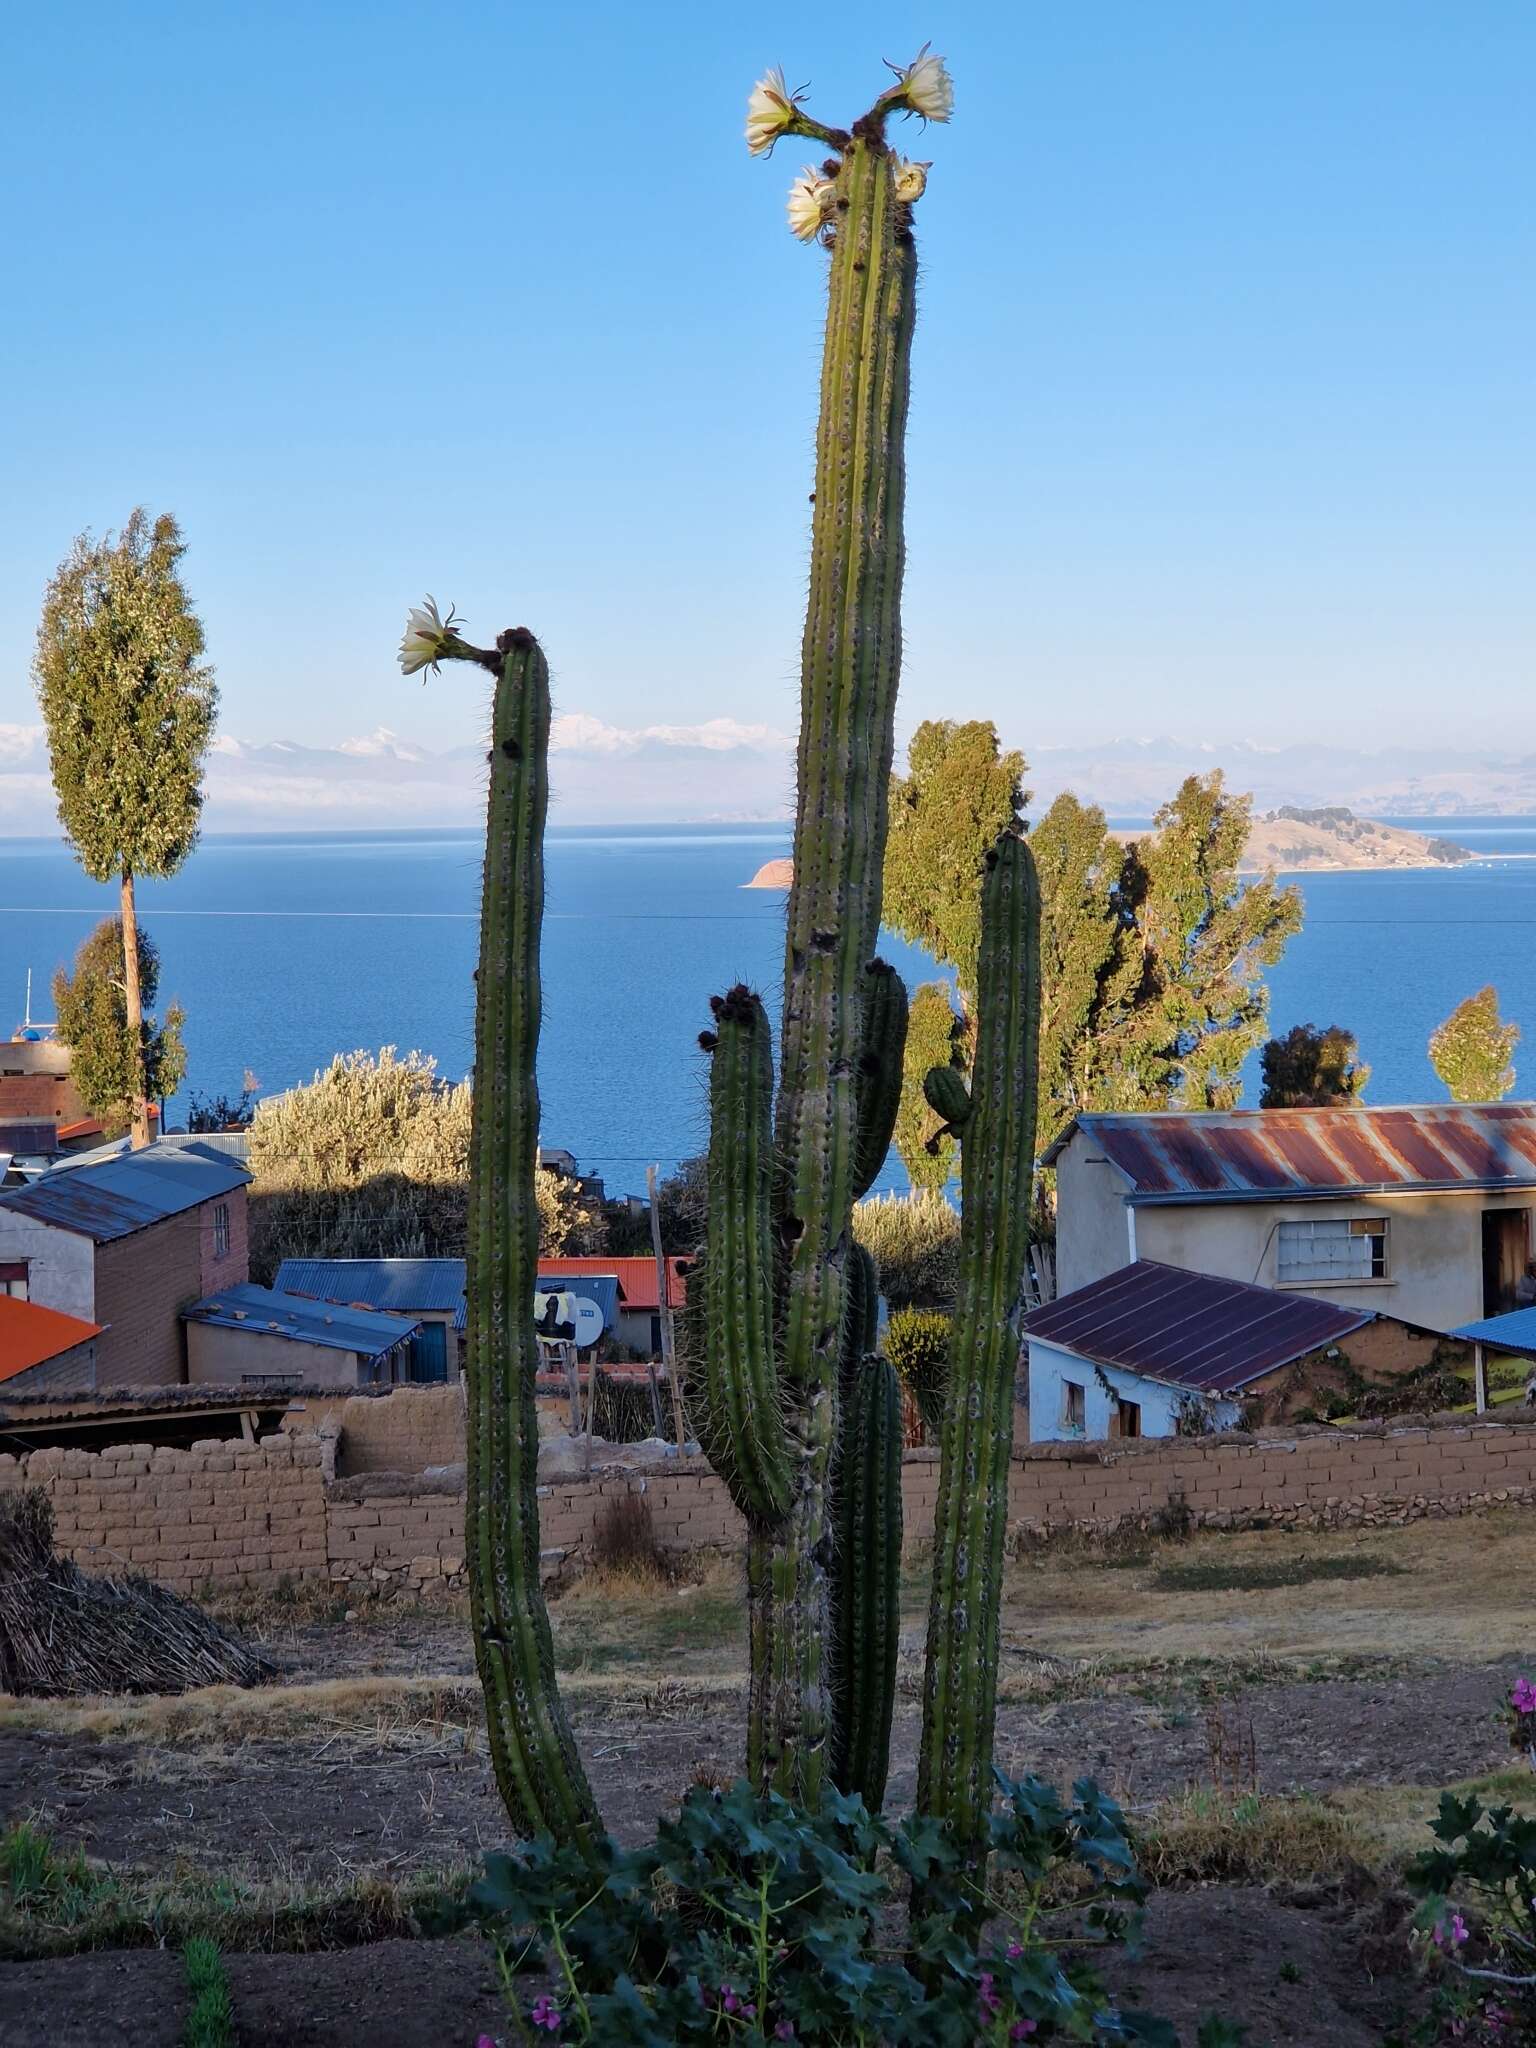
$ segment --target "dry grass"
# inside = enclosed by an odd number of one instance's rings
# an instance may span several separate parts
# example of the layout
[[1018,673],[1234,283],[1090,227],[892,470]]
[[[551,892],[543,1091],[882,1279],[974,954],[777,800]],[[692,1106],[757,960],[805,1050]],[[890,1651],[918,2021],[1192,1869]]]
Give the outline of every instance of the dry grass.
[[[1152,1544],[1123,1557],[1099,1556],[1092,1549],[1021,1557],[1011,1564],[1005,1585],[1003,1634],[1032,1653],[1074,1661],[1103,1658],[1149,1666],[1175,1659],[1235,1660],[1261,1655],[1295,1666],[1332,1658],[1488,1660],[1522,1653],[1530,1646],[1527,1589],[1536,1570],[1536,1515],[1507,1508],[1489,1514],[1336,1535],[1259,1532],[1202,1534],[1175,1544]],[[1253,1586],[1239,1598],[1230,1590],[1246,1570],[1292,1582]],[[1336,1558],[1369,1578],[1337,1578]],[[1177,1568],[1184,1585],[1157,1584],[1159,1574]],[[1206,1565],[1219,1583],[1189,1584]]]
[[588,1573],[573,1583],[552,1606],[557,1665],[563,1676],[581,1682],[612,1674],[648,1672],[656,1676],[740,1682],[746,1668],[746,1625],[741,1571],[735,1563],[711,1557],[686,1580],[661,1579],[645,1565],[632,1562]]

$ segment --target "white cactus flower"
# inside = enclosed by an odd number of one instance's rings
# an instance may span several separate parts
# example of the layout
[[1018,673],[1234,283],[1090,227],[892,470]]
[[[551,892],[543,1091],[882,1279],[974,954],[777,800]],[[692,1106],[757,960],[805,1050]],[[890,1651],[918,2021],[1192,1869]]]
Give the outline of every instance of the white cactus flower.
[[813,167],[807,166],[791,186],[787,202],[788,219],[791,230],[802,241],[808,242],[814,239],[824,223],[832,203],[835,187],[833,181],[823,176]]
[[953,83],[942,58],[930,53],[930,46],[925,44],[911,64],[900,73],[898,90],[904,95],[907,106],[925,120],[947,122],[951,119],[954,99]]
[[894,182],[894,193],[898,202],[911,204],[921,197],[926,187],[926,173],[931,166],[930,162],[916,162],[898,157]]
[[451,606],[447,619],[441,618],[434,599],[428,595],[424,605],[411,608],[399,651],[399,660],[403,673],[408,676],[428,667],[436,670],[447,640],[455,635],[455,616]]
[[791,93],[787,87],[782,67],[774,66],[755,84],[749,97],[745,132],[748,149],[754,155],[768,154],[792,120],[802,92]]

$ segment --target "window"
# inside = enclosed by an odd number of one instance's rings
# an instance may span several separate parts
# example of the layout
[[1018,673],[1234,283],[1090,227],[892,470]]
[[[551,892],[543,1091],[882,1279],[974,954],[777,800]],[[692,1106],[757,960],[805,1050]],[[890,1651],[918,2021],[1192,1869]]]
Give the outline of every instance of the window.
[[1139,1403],[1117,1398],[1111,1422],[1111,1435],[1120,1438],[1138,1438],[1142,1435],[1141,1422],[1141,1407]]
[[25,1261],[0,1262],[0,1295],[24,1300],[29,1298],[28,1265]]
[[221,1259],[228,1255],[230,1247],[230,1215],[228,1203],[219,1203],[214,1206],[213,1217],[213,1240],[214,1258]]
[[1062,1384],[1060,1427],[1068,1433],[1083,1434],[1086,1428],[1086,1390],[1082,1384],[1064,1380]]
[[1374,1216],[1369,1218],[1281,1221],[1278,1232],[1278,1279],[1281,1284],[1314,1285],[1340,1284],[1388,1277],[1388,1219]]

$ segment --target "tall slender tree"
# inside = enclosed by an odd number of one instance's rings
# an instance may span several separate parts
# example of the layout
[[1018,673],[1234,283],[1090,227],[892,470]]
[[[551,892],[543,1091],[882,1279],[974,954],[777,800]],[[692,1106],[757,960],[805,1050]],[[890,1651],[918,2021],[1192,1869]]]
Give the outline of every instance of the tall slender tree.
[[138,985],[144,1007],[136,1033],[128,1025],[124,969],[124,938],[118,918],[103,919],[77,950],[73,974],[61,968],[53,978],[54,1013],[59,1037],[71,1048],[70,1076],[80,1097],[109,1138],[130,1129],[137,1104],[174,1093],[184,1075],[186,1062],[182,1037],[183,1011],[173,1002],[159,1021],[147,1013],[159,994],[159,953],[141,925],[136,934]]
[[135,1064],[131,1129],[135,1147],[148,1143],[149,1132],[142,1044],[143,1005],[135,891],[137,877],[165,878],[180,868],[196,841],[201,809],[203,764],[214,726],[217,699],[212,667],[202,661],[205,634],[178,573],[186,547],[175,519],[136,508],[118,537],[79,536],[45,593],[33,673],[46,728],[59,817],[83,868],[97,882],[119,881],[126,1039],[129,1060]]

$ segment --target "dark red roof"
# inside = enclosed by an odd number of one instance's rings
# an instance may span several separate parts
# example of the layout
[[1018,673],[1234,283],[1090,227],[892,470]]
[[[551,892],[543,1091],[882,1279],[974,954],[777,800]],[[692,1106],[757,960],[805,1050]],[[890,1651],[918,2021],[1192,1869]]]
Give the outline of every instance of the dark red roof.
[[1074,1131],[1081,1131],[1126,1178],[1131,1201],[1251,1200],[1272,1197],[1341,1196],[1375,1188],[1444,1189],[1536,1186],[1536,1102],[1479,1105],[1449,1104],[1414,1107],[1354,1107],[1083,1115],[1054,1143],[1044,1162],[1054,1163]]
[[1027,1338],[1064,1347],[1088,1361],[1205,1392],[1236,1390],[1261,1375],[1341,1339],[1374,1319],[1373,1314],[1294,1292],[1276,1290],[1142,1260],[1034,1310],[1026,1320]]
[[[659,1306],[656,1261],[648,1256],[601,1257],[587,1256],[574,1258],[546,1256],[539,1260],[539,1273],[554,1276],[611,1276],[617,1280],[621,1306],[632,1311],[657,1310]],[[666,1259],[668,1278],[668,1305],[675,1309],[684,1306],[686,1291],[683,1270],[689,1262],[677,1256]]]

